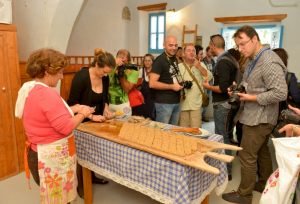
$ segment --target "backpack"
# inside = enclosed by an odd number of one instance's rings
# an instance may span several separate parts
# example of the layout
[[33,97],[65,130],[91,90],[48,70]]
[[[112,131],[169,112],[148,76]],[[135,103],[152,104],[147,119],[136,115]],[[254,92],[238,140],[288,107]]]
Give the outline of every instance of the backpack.
[[[283,118],[286,118],[282,115],[288,110],[288,104],[294,106],[294,104],[292,100],[293,99],[289,97],[290,93],[290,90],[288,90],[288,96],[286,100],[284,101],[279,102],[279,113],[277,123],[272,132],[272,137],[278,138],[281,137],[285,137],[285,135],[281,133],[278,132],[279,128],[280,129],[287,124],[291,123],[291,121],[287,121]],[[286,77],[286,81],[288,88],[289,89],[291,82],[292,73],[288,72],[287,71]]]
[[288,87],[288,92],[287,103],[295,107],[300,108],[300,87],[299,89],[297,79],[294,73],[288,72],[286,76],[286,79]]

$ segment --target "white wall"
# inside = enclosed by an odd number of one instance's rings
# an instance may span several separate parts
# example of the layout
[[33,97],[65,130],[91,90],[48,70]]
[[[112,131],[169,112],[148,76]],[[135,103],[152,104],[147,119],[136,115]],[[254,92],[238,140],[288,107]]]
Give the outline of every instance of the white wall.
[[84,0],[53,0],[49,1],[43,0],[17,0],[13,2],[13,22],[17,27],[17,31],[19,51],[20,60],[26,60],[32,51],[45,47],[50,47],[59,50],[64,53],[66,50],[70,34],[75,20],[79,12]]
[[88,0],[83,7],[74,26],[72,34],[69,41],[69,45],[67,51],[67,55],[93,55],[94,48],[103,48],[108,51],[114,54],[121,48],[128,48],[128,32],[131,22],[127,20],[122,19],[122,10],[125,5],[126,7],[126,0],[114,0],[106,1],[92,0]]
[[[99,47],[115,54],[121,48],[129,49],[132,55],[143,55],[147,49],[148,37],[147,39],[148,25],[148,16],[147,12],[142,12],[137,10],[137,6],[145,5],[162,2],[159,0],[112,0],[103,2],[98,0],[88,0],[83,7],[74,26],[72,34],[69,41],[69,45],[67,51],[67,55],[93,55],[94,48]],[[193,0],[183,1],[169,0],[167,8],[180,8]],[[124,6],[128,6],[131,13],[131,19],[130,21],[122,19],[122,10]]]

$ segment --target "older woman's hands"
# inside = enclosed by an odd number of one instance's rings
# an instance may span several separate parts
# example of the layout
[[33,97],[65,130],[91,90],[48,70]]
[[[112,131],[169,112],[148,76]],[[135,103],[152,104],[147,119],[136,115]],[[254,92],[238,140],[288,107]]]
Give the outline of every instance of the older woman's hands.
[[74,113],[78,113],[81,108],[81,105],[79,104],[75,104],[77,105],[74,105],[70,107],[73,112]]
[[84,115],[85,117],[85,118],[89,116],[93,113],[95,112],[95,108],[84,105],[80,105],[79,109],[77,113],[80,114]]

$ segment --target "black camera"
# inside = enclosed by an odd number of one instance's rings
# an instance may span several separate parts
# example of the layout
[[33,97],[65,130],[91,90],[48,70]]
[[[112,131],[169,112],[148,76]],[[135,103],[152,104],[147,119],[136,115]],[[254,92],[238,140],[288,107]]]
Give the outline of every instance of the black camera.
[[179,85],[181,85],[186,89],[190,89],[192,87],[193,83],[192,81],[184,81]]
[[232,108],[237,108],[239,106],[240,100],[240,96],[239,98],[238,93],[246,93],[246,90],[244,86],[242,85],[238,85],[234,84],[229,87],[232,92],[232,94],[229,98],[229,99],[228,103],[232,105],[234,107]]
[[123,77],[125,73],[125,70],[130,69],[130,70],[134,70],[138,71],[138,66],[134,64],[124,64],[120,66],[117,68],[117,74],[119,77]]
[[281,111],[280,117],[279,119],[284,121],[287,124],[291,124],[289,123],[296,124],[300,124],[300,116],[298,115],[293,111],[289,109],[285,109]]

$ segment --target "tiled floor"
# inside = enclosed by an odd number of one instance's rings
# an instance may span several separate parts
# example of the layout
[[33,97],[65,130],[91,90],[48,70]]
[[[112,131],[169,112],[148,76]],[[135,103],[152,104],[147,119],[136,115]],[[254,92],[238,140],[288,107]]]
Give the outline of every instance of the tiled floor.
[[[93,185],[93,196],[94,204],[150,204],[157,204],[159,203],[146,196],[140,193],[111,181],[106,185]],[[18,175],[5,180],[0,182],[0,204],[39,204],[38,187],[31,178],[31,185],[32,189],[30,190],[26,181],[24,173]],[[236,158],[233,163],[233,180],[229,182],[229,183],[225,192],[229,192],[236,189],[239,184],[240,178],[240,165],[238,159]],[[224,204],[228,203],[218,196],[213,192],[210,196],[210,204]],[[213,122],[203,123],[203,128],[208,130],[212,132],[214,131],[214,126]],[[260,193],[254,192],[253,204],[259,203]],[[82,199],[78,197],[72,204],[82,204],[84,203]]]

